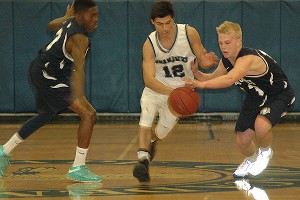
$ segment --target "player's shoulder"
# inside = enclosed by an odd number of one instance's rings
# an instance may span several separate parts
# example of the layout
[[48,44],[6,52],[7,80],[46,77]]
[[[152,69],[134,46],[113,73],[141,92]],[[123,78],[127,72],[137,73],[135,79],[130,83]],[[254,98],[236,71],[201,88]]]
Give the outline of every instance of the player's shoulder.
[[75,18],[70,18],[72,19],[67,20],[64,25],[65,28],[69,35],[74,35],[72,34],[80,33],[86,36],[88,36],[89,35],[87,31],[82,28],[76,21]]
[[145,41],[143,45],[143,51],[145,52],[146,50],[146,52],[153,49],[153,45],[151,39],[148,37]]
[[199,35],[198,31],[197,31],[195,27],[194,29],[194,27],[187,24],[186,27],[186,31],[189,37],[190,38],[191,38],[195,37]]
[[247,47],[242,47],[242,48],[238,54],[236,59],[236,63],[237,62],[245,64],[250,64],[254,62],[255,60],[260,59],[259,55],[257,51],[258,50],[253,48]]
[[249,55],[257,55],[257,50],[253,48],[247,47],[242,47],[242,48],[239,53],[238,56],[239,57],[241,57]]
[[194,32],[198,32],[196,28],[192,26],[188,25],[190,24],[185,24],[187,30],[190,31]]

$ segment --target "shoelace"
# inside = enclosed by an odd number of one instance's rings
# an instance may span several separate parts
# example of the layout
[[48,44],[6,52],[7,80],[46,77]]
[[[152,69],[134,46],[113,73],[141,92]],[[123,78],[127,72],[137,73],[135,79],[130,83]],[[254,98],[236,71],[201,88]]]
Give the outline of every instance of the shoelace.
[[239,167],[239,169],[243,169],[248,168],[248,166],[252,163],[248,160],[245,160]]

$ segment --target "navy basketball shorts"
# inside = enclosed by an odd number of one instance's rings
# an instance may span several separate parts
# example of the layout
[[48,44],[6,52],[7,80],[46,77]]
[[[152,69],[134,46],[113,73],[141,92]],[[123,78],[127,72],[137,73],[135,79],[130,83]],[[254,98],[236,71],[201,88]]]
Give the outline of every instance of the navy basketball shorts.
[[294,102],[295,100],[295,96],[294,98],[293,92],[288,91],[284,91],[278,95],[267,100],[263,106],[260,106],[260,103],[258,103],[252,99],[246,97],[243,106],[236,124],[235,131],[239,132],[243,132],[247,130],[247,129],[251,129],[255,131],[255,121],[258,115],[261,115],[265,117],[269,120],[273,127],[281,121],[282,117],[284,117]]
[[[69,99],[70,99],[70,89],[68,80],[48,80],[42,70],[41,63],[37,59],[32,62],[30,69],[30,77],[33,84],[36,90],[36,102],[37,112],[40,114],[45,114],[54,115],[59,114],[64,111],[69,107],[71,103]],[[61,83],[64,82],[64,84]]]

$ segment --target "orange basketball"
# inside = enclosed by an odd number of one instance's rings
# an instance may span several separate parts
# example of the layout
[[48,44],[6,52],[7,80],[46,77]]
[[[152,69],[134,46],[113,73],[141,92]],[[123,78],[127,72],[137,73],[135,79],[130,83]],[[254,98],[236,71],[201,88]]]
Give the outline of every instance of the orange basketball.
[[194,114],[197,110],[200,104],[200,98],[198,92],[188,87],[181,87],[174,89],[170,94],[168,100],[168,105],[171,111],[177,116],[188,116]]

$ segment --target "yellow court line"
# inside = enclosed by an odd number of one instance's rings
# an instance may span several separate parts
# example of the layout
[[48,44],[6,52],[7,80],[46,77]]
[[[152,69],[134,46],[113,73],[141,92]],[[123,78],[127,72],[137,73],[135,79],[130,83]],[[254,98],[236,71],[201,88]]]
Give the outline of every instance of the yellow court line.
[[118,156],[117,160],[123,160],[133,146],[134,145],[136,145],[137,137],[137,133],[132,139],[128,145],[126,147],[122,153]]

